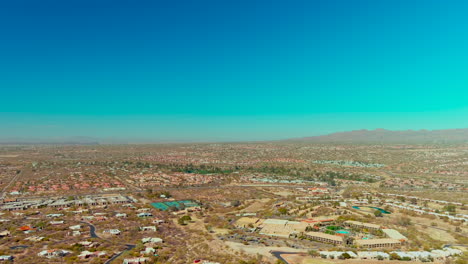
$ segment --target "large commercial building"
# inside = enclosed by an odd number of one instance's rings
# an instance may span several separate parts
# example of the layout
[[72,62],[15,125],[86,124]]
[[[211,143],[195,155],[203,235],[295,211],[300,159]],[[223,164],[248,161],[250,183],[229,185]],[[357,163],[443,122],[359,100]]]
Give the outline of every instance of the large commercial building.
[[337,245],[342,245],[343,243],[343,237],[327,234],[319,232],[306,232],[305,235],[306,237],[316,241],[332,244]]
[[401,241],[394,239],[389,239],[385,238],[383,239],[369,239],[355,240],[354,243],[358,246],[364,248],[392,248],[401,245]]
[[373,230],[377,230],[381,229],[381,226],[379,225],[374,224],[366,223],[355,221],[345,221],[344,223],[348,226],[354,228],[359,228]]

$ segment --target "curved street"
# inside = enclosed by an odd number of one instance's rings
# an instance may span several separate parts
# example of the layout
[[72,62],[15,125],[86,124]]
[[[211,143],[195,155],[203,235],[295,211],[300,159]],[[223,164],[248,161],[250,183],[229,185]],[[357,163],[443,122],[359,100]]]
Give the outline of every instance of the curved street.
[[306,252],[293,252],[277,251],[271,251],[270,253],[278,259],[282,261],[287,264],[290,264],[280,255],[287,254],[303,254]]
[[[136,247],[136,245],[132,244],[125,244],[126,248],[126,249],[114,255],[108,260],[104,263],[107,264],[109,264],[110,263],[116,259],[124,253]],[[88,225],[90,228],[90,235],[92,238],[96,238],[110,242],[109,240],[99,237],[96,232],[96,228],[93,224],[89,222],[81,221],[81,223]]]

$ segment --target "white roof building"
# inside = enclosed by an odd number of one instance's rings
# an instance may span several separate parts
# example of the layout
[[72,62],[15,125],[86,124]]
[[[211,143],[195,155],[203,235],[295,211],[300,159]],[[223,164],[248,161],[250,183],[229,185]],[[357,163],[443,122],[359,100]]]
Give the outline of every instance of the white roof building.
[[144,238],[141,240],[143,244],[147,243],[161,243],[164,241],[160,238],[152,237],[146,237],[148,238]]
[[141,230],[139,231],[157,231],[157,227],[155,226],[146,226],[138,228]]
[[339,257],[345,253],[349,254],[351,257],[352,258],[356,258],[359,256],[354,253],[355,252],[349,251],[346,252],[342,251],[319,251],[319,254],[322,255],[326,256],[326,258],[330,258],[331,257],[335,258],[335,259]]
[[47,214],[49,215],[45,215],[50,218],[54,218],[63,216],[63,214]]
[[38,256],[42,257],[51,258],[65,256],[71,253],[70,251],[58,249],[55,249],[51,250],[44,250],[38,253]]
[[1,255],[0,257],[0,261],[9,261],[13,260],[13,256],[9,255]]
[[155,254],[156,250],[152,247],[146,247],[145,250],[141,251],[140,253],[144,255],[148,255]]
[[110,229],[108,230],[104,230],[104,233],[108,233],[114,235],[118,235],[122,232],[120,230],[116,229]]
[[361,259],[378,259],[380,255],[383,259],[389,259],[389,254],[385,253],[386,252],[372,251],[362,251],[358,252],[358,257]]
[[140,258],[124,259],[123,264],[138,264],[145,263],[150,260],[148,259],[150,258],[142,257],[138,257]]

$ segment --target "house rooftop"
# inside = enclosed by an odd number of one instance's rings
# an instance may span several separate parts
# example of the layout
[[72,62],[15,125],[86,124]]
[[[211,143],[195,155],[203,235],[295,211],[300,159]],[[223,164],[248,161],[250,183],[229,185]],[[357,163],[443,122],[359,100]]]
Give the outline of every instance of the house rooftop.
[[355,240],[355,244],[362,246],[369,245],[388,244],[398,244],[402,243],[398,240],[394,239],[385,238],[383,239],[367,239]]
[[342,237],[328,234],[319,232],[306,232],[305,234],[308,236],[318,237],[335,241],[339,241],[342,242],[343,240],[343,238]]

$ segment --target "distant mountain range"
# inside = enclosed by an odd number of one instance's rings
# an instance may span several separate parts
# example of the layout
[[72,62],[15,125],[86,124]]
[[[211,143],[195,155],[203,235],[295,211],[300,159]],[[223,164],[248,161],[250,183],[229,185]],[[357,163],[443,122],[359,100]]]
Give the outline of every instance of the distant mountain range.
[[201,141],[179,140],[174,140],[170,141],[166,140],[146,139],[128,138],[99,138],[83,136],[75,136],[73,137],[47,138],[22,138],[18,137],[0,138],[0,145],[94,145],[105,144],[103,145],[112,144],[153,144],[188,143],[193,143]]
[[92,145],[99,144],[99,140],[95,138],[89,137],[82,137],[76,136],[78,137],[56,138],[47,139],[31,138],[8,138],[0,139],[0,145]]
[[[431,130],[413,130],[395,131],[383,129],[367,130],[359,130],[344,132],[339,132],[326,135],[300,138],[296,138],[280,141],[285,142],[299,142],[322,143],[394,143],[398,144],[413,143],[468,143],[468,128],[463,129]],[[134,144],[157,143],[195,143],[200,141],[176,141],[167,141],[128,139],[105,139],[80,136],[75,137],[71,137],[44,139],[34,138],[0,138],[0,145],[84,145],[111,144]]]
[[358,130],[346,132],[339,132],[326,135],[292,139],[288,140],[289,141],[318,142],[316,143],[331,143],[335,142],[340,143],[453,143],[468,142],[468,128],[464,129],[431,130],[415,130],[393,131],[384,129],[366,130]]

